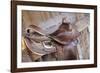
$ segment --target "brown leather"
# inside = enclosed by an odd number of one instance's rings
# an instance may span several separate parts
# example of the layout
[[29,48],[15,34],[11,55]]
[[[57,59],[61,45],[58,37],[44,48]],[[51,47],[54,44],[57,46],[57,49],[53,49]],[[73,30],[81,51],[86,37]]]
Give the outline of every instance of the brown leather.
[[75,60],[79,58],[78,54],[79,56],[77,48],[77,42],[78,44],[77,37],[81,34],[79,32],[74,29],[75,28],[69,29],[69,28],[71,25],[67,23],[62,23],[62,24],[59,28],[59,29],[55,31],[55,32],[51,34],[52,38],[58,42],[59,43],[61,44],[56,44],[57,52],[56,51],[57,57],[57,59],[60,60]]
[[56,44],[57,51],[56,54],[57,60],[74,60],[78,59],[78,52],[77,47],[75,43],[76,40],[73,41],[73,42],[67,45],[64,45]]
[[57,30],[53,33],[51,35],[53,39],[62,44],[67,44],[71,42],[72,40],[77,39],[77,37],[81,34],[79,32],[74,30],[75,29],[69,29],[69,25],[72,26],[70,24],[66,23],[63,23],[59,28],[58,30]]
[[[55,60],[74,60],[78,59],[78,54],[77,45],[78,41],[77,43],[77,37],[81,34],[77,31],[73,29],[75,28],[69,29],[70,25],[71,24],[66,23],[62,23],[60,27],[53,33],[49,35],[46,35],[45,31],[40,28],[36,26],[32,25],[29,27],[32,27],[33,30],[30,34],[30,31],[26,31],[29,33],[26,33],[25,37],[26,43],[25,41],[27,48],[28,46],[28,50],[35,54],[39,55],[41,55],[37,58],[34,59],[37,60],[40,58],[42,58],[42,60],[47,60],[47,56],[48,57],[52,58],[48,60],[51,60],[55,58]],[[53,47],[51,48],[46,48],[44,45],[43,47],[43,43],[39,43],[42,45],[38,46],[37,47],[36,42],[43,42],[46,41],[50,41],[52,43]],[[33,32],[40,33],[38,34],[34,34]],[[37,39],[40,41],[36,41],[36,37]],[[42,38],[39,37],[43,37],[45,38],[40,39]],[[41,38],[39,39],[37,38]]]

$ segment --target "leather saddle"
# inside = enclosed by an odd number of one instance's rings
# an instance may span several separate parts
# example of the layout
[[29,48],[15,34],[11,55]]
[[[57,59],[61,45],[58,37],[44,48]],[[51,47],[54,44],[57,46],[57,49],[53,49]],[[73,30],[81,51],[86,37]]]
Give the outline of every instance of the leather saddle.
[[47,35],[45,31],[41,28],[35,25],[30,25],[26,30],[26,32],[24,38],[25,44],[27,47],[27,52],[28,50],[30,57],[31,55],[32,61],[33,61],[37,60],[42,57],[48,55],[53,54],[56,56],[52,56],[51,59],[54,57],[57,59],[55,60],[73,60],[78,59],[77,42],[78,44],[77,37],[81,34],[77,31],[72,29],[73,28],[68,28],[70,27],[69,25],[71,24],[66,23],[62,23],[56,31],[51,34]]

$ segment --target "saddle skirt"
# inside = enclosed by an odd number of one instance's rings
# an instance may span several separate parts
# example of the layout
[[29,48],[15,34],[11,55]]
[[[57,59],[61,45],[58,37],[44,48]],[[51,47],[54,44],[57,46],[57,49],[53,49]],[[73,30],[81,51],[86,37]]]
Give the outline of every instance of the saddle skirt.
[[[49,54],[53,52],[55,52],[55,47],[52,45],[48,45],[48,48],[47,45],[46,47],[47,43],[44,43],[47,41],[44,42],[38,42],[40,43],[34,42],[34,40],[27,38],[25,38],[25,42],[28,48],[30,48],[31,51],[37,54],[42,55]],[[49,41],[48,42],[52,43],[53,42]]]

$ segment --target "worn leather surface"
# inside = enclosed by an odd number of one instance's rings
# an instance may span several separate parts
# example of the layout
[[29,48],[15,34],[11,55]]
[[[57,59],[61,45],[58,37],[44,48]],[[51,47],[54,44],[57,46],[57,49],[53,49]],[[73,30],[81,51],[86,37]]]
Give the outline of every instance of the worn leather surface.
[[[78,55],[77,44],[78,43],[77,38],[80,34],[80,33],[73,28],[70,28],[70,24],[68,23],[62,23],[60,27],[54,32],[52,34],[46,35],[45,31],[44,31],[40,28],[36,26],[34,28],[34,25],[31,25],[31,29],[30,27],[31,30],[26,31],[25,37],[23,38],[25,38],[25,42],[27,47],[28,52],[31,54],[29,54],[31,57],[33,62],[34,61],[45,61],[60,60],[74,60],[78,59]],[[47,48],[43,44],[44,41],[49,41],[49,43],[50,41],[49,46],[48,46],[48,42],[47,44],[45,42],[45,45],[50,48]],[[38,57],[36,56],[34,55],[38,55]]]

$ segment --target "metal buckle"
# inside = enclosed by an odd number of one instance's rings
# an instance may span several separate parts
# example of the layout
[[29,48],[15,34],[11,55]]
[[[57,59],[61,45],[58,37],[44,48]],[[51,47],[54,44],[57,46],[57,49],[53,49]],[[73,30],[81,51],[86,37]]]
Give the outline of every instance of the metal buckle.
[[53,43],[50,41],[45,41],[43,42],[42,43],[45,48],[54,48]]

